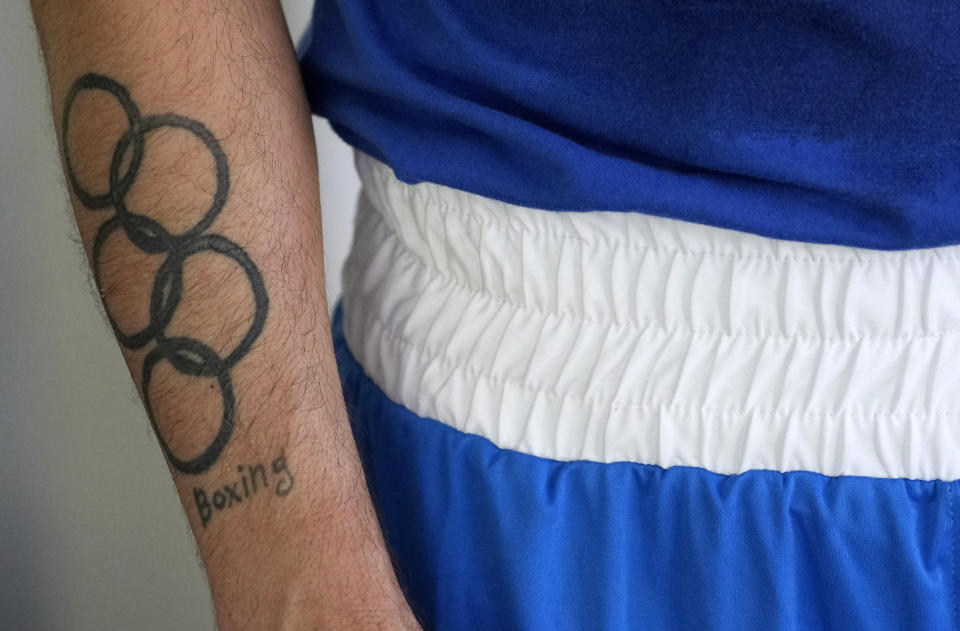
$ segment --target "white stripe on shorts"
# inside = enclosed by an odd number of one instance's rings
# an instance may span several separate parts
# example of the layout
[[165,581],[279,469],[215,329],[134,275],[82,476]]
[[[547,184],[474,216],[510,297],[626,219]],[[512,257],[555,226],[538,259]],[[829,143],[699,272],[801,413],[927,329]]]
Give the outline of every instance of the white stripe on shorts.
[[925,479],[960,479],[960,247],[891,252],[785,241],[643,214],[613,212],[561,213],[519,207],[434,184],[406,185],[384,164],[358,152],[357,163],[363,185],[353,249],[344,272],[344,333],[353,354],[386,395],[415,413],[490,439],[498,446],[552,459],[693,466],[728,474],[754,469]]

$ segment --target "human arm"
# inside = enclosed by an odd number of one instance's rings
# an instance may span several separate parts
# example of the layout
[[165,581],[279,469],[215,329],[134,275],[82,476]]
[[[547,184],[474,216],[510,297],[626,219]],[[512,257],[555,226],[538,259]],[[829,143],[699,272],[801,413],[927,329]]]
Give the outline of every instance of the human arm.
[[275,0],[194,1],[86,0],[34,0],[33,7],[47,66],[55,120],[80,233],[108,313],[166,455],[210,580],[221,629],[330,628],[415,628],[387,556],[346,419],[332,351],[324,293],[316,160],[308,111],[279,5]]

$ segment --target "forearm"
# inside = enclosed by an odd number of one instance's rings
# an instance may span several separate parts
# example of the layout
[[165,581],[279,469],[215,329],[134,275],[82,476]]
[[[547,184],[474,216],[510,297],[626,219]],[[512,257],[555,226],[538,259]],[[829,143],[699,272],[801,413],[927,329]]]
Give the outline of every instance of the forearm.
[[53,106],[78,225],[106,308],[165,453],[208,571],[221,629],[400,627],[412,623],[384,548],[347,423],[334,362],[324,295],[317,173],[309,114],[279,6],[274,0],[215,1],[34,0],[34,10],[49,74]]

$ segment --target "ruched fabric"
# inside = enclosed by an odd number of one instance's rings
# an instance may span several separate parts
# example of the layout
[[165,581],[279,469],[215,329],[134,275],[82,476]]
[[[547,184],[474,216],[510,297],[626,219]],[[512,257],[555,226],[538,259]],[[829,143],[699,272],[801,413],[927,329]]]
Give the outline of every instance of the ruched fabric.
[[395,401],[417,413],[491,440],[497,446],[551,459],[701,467],[724,475],[759,469],[931,480],[960,479],[960,271],[960,247],[892,252],[784,241],[665,218],[612,212],[560,213],[518,207],[435,184],[405,185],[383,163],[358,152],[357,165],[365,188],[358,209],[355,243],[344,274],[345,336],[367,374]]

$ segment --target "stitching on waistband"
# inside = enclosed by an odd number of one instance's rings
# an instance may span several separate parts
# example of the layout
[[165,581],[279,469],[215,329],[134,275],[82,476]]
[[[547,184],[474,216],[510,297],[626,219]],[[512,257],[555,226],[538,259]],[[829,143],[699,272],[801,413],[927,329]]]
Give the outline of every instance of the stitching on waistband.
[[389,223],[381,220],[390,237],[399,243],[398,249],[401,256],[409,257],[430,279],[440,281],[441,286],[447,285],[473,295],[486,297],[492,302],[505,306],[527,309],[533,313],[600,326],[610,325],[625,329],[655,329],[667,334],[678,333],[707,337],[740,337],[748,339],[765,340],[772,339],[788,341],[821,342],[844,344],[854,344],[864,341],[891,342],[908,342],[916,340],[939,340],[960,335],[960,329],[951,329],[935,333],[926,333],[891,335],[867,335],[842,337],[830,336],[789,335],[778,332],[755,332],[743,330],[728,331],[707,329],[695,329],[681,326],[667,327],[649,320],[641,322],[629,321],[624,322],[611,318],[607,320],[599,320],[586,316],[540,309],[527,303],[516,303],[495,294],[485,287],[477,287],[464,283],[457,276],[444,274],[438,267],[430,265],[408,248],[403,240],[392,228]]
[[549,388],[540,388],[524,380],[485,372],[414,342],[383,321],[370,308],[363,317],[368,318],[380,326],[380,337],[392,344],[396,344],[408,352],[413,352],[431,362],[436,361],[455,372],[462,371],[469,376],[485,379],[494,384],[509,385],[536,394],[544,394],[561,399],[569,399],[593,404],[608,405],[613,409],[643,407],[720,416],[749,415],[771,418],[785,417],[794,418],[812,418],[885,419],[932,418],[941,417],[949,419],[960,416],[960,411],[893,412],[856,410],[834,411],[799,411],[729,408],[713,408],[706,406],[692,406],[674,403],[659,403],[645,399],[633,400],[604,399],[598,396],[586,396],[570,393],[561,393]]
[[[960,254],[942,254],[937,251],[960,246],[946,246],[921,250],[891,250],[876,254],[858,254],[847,257],[829,256],[820,257],[796,255],[743,254],[710,250],[699,250],[684,248],[668,249],[651,245],[639,245],[615,239],[593,241],[580,235],[550,231],[525,230],[509,223],[490,218],[481,218],[467,213],[463,206],[441,200],[437,193],[442,190],[436,183],[425,182],[414,186],[401,181],[387,171],[373,175],[383,181],[379,184],[390,186],[398,184],[404,188],[398,193],[405,197],[417,197],[426,204],[455,214],[483,225],[489,225],[520,234],[564,240],[572,240],[588,245],[617,246],[636,251],[651,251],[666,254],[681,254],[691,256],[706,256],[737,260],[761,260],[815,263],[883,263],[928,262],[932,260],[949,261],[960,261]],[[871,251],[864,248],[860,249],[834,244],[810,244],[745,233],[741,234],[751,238],[769,239],[801,247],[806,246]],[[616,212],[620,214],[630,214],[620,211],[551,211],[517,206],[520,212],[567,214],[573,213],[585,215],[590,212]],[[639,213],[633,213],[649,221],[654,220],[702,225],[675,219]],[[703,228],[737,234],[735,230],[702,224]],[[482,202],[514,206],[493,199],[481,198]],[[469,196],[473,194],[455,189],[448,189],[457,195]],[[435,190],[431,193],[421,187],[429,187]],[[379,164],[371,168],[384,171]]]

